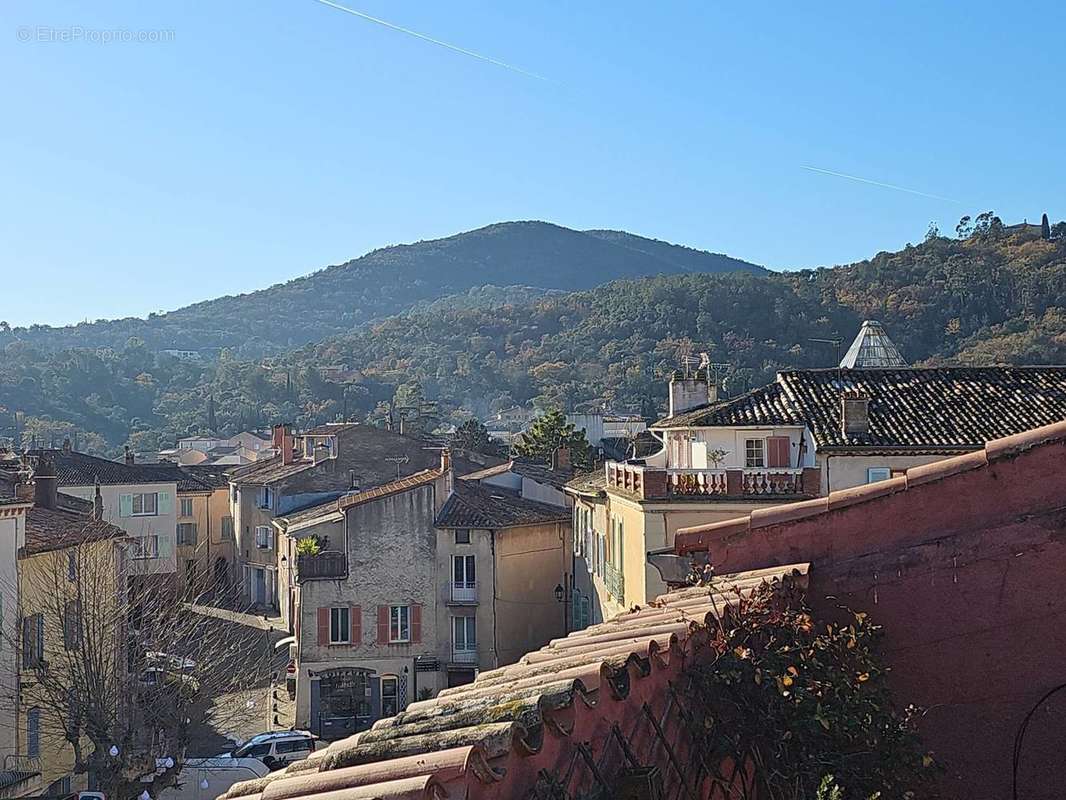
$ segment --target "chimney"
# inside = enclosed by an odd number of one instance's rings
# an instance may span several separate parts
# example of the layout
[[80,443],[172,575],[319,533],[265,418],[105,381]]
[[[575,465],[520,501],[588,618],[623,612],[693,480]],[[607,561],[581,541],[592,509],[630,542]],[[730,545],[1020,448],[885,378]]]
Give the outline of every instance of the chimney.
[[135,455],[128,445],[124,447],[124,463],[127,465],[134,465],[135,461]]
[[292,464],[295,459],[294,453],[295,447],[295,440],[289,425],[287,424],[281,426],[281,449],[282,463],[286,465]]
[[39,459],[34,474],[34,502],[37,507],[46,509],[55,510],[57,506],[58,482],[55,471],[54,463],[51,457],[43,455]]
[[559,446],[553,452],[551,462],[551,467],[552,471],[564,471],[569,469],[571,465],[571,455],[570,448],[565,446]]
[[858,391],[844,392],[841,398],[841,420],[842,432],[845,436],[860,434],[867,434],[869,430],[869,396]]
[[103,502],[99,477],[97,476],[94,482],[94,492],[92,518],[97,521],[103,521]]
[[717,387],[711,384],[706,375],[699,374],[688,376],[679,371],[673,374],[669,383],[669,418],[688,411],[717,401]]
[[441,465],[440,467],[441,471],[446,473],[451,470],[452,466],[451,456],[451,452],[449,448],[446,447],[441,450]]
[[280,452],[283,446],[283,438],[285,433],[286,427],[283,423],[272,427],[272,447],[279,452]]
[[34,484],[28,475],[20,476],[22,478],[15,488],[15,495],[17,500],[21,502],[31,502],[34,500],[35,490]]
[[63,442],[62,448],[64,453],[68,454],[71,453],[72,449],[71,439],[68,437],[66,437]]

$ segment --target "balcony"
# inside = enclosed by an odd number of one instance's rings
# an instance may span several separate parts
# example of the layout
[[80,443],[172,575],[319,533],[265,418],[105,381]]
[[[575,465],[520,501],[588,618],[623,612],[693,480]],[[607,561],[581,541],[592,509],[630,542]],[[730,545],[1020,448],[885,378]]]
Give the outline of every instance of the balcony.
[[298,555],[296,559],[296,580],[300,582],[311,580],[341,579],[347,576],[347,565],[345,553],[334,551],[325,551],[313,555],[309,554]]
[[478,662],[478,654],[476,649],[459,649],[453,648],[452,655],[452,662],[458,664],[465,664],[476,665]]
[[478,601],[477,581],[453,581],[450,585],[450,602],[454,604],[476,604]]
[[696,499],[704,498],[709,501],[764,498],[771,499],[800,499],[817,496],[820,492],[821,473],[818,467],[745,469],[737,468],[713,469],[669,469],[609,461],[605,466],[608,488],[645,500]]
[[608,593],[619,602],[624,602],[624,592],[625,588],[624,581],[624,576],[621,571],[609,563],[604,563],[604,580]]

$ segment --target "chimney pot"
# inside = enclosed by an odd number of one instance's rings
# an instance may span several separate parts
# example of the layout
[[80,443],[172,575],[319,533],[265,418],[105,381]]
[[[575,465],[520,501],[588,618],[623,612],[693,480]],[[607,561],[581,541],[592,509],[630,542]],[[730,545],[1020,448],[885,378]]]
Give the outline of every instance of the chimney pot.
[[700,374],[687,376],[679,372],[675,372],[669,383],[669,418],[688,411],[717,401],[717,387],[712,384],[705,375]]
[[569,447],[561,446],[555,449],[552,455],[551,469],[554,471],[566,470],[570,468],[571,464],[571,452]]
[[103,504],[100,481],[97,476],[94,482],[94,492],[92,518],[97,521],[102,521],[103,517]]
[[64,453],[70,453],[72,450],[71,438],[66,437],[63,442],[62,448]]
[[135,462],[135,455],[128,445],[124,447],[124,463],[127,465],[133,465]]
[[57,506],[58,483],[53,462],[50,456],[43,455],[39,458],[34,475],[34,502],[37,507],[46,509],[55,510]]
[[449,448],[446,447],[441,450],[441,468],[442,472],[447,472],[452,468],[451,457],[451,452]]

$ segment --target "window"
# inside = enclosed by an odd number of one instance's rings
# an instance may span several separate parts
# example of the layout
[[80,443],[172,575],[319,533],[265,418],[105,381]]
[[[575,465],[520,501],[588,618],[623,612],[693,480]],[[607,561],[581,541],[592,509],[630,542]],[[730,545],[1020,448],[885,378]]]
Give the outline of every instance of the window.
[[142,537],[133,537],[131,544],[131,557],[135,559],[152,559],[158,557],[158,544],[159,538],[156,534]]
[[885,480],[887,480],[892,477],[890,468],[885,467],[867,468],[867,483],[873,483]]
[[765,453],[765,441],[762,439],[747,439],[745,442],[745,468],[763,468],[766,466]]
[[459,588],[473,588],[476,584],[475,557],[472,555],[464,555],[462,556],[453,556],[453,578],[455,586]]
[[386,717],[395,716],[399,711],[398,677],[394,676],[383,676],[381,680],[381,691],[382,717]]
[[28,710],[27,715],[26,727],[27,737],[26,753],[29,758],[40,758],[40,720],[41,714],[40,709],[35,707]]
[[453,617],[453,648],[456,653],[467,653],[476,652],[476,620],[474,617],[462,616]]
[[259,490],[257,500],[257,506],[261,509],[271,509],[273,505],[273,491],[268,487],[261,487]]
[[132,495],[132,516],[154,516],[158,514],[158,493],[136,493]]
[[455,544],[470,544],[470,533],[469,529],[455,530]]
[[78,569],[77,554],[75,550],[69,550],[67,554],[67,575],[68,581],[75,582],[78,577]]
[[179,523],[177,526],[177,545],[197,545],[197,527],[196,523]]
[[65,603],[63,617],[63,629],[64,647],[68,650],[76,650],[80,647],[82,629],[81,622],[81,603],[77,600],[72,600]]
[[351,609],[346,607],[335,607],[330,609],[330,636],[329,640],[330,644],[349,644],[350,640],[351,622],[350,617]]
[[23,667],[36,667],[42,664],[44,656],[44,615],[40,613],[23,617]]
[[241,750],[235,751],[234,755],[240,757],[261,758],[270,754],[271,748],[271,743],[270,742],[248,746]]
[[256,526],[255,531],[255,544],[258,549],[273,549],[273,538],[270,526]]
[[226,516],[221,519],[221,540],[234,540],[234,520],[232,516]]
[[390,606],[390,615],[389,641],[393,643],[402,643],[410,641],[410,606]]
[[278,741],[275,747],[275,751],[277,755],[289,754],[307,751],[311,749],[310,739],[302,737],[289,740]]
[[179,516],[184,517],[193,517],[193,502],[192,498],[179,498]]

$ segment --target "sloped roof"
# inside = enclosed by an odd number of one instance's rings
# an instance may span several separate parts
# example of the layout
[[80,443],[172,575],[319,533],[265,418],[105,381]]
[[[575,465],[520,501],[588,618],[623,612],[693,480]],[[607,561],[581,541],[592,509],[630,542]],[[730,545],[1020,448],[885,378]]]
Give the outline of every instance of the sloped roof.
[[264,485],[272,483],[313,468],[315,465],[311,462],[297,459],[288,464],[284,464],[281,456],[277,455],[266,459],[260,459],[231,472],[230,479],[241,484]]
[[[1066,419],[1066,366],[1002,366],[840,370],[836,369],[782,371],[776,382],[736,399],[698,409],[655,423],[660,428],[760,425],[764,426],[807,425],[820,451],[827,448],[926,449],[936,452],[979,449],[985,442]],[[869,433],[844,435],[841,424],[841,396],[848,391],[869,396]]]
[[889,337],[881,323],[875,320],[866,320],[840,363],[840,367],[849,369],[868,368],[891,368],[906,367],[907,363],[898,349]]
[[293,513],[280,516],[276,521],[286,526],[292,526],[308,522],[316,518],[343,511],[358,505],[432,483],[443,475],[442,469],[430,469],[366,490],[348,493],[339,498],[329,500]]
[[66,548],[89,542],[124,537],[128,534],[122,529],[103,520],[96,520],[91,517],[92,502],[58,493],[57,509],[51,509],[35,506],[26,512],[25,533],[25,545],[21,552],[25,555],[34,555],[54,550]]
[[461,475],[461,480],[470,481],[478,481],[491,477],[511,472],[538,483],[561,489],[574,474],[573,467],[554,469],[547,465],[522,459],[513,459],[508,461],[473,472]]
[[457,481],[453,492],[437,516],[436,526],[442,528],[467,528],[496,529],[553,522],[568,521],[572,515],[567,508],[531,500],[505,490],[471,481]]
[[179,491],[210,491],[222,488],[228,488],[230,479],[228,469],[224,466],[213,464],[197,464],[179,466],[180,471],[185,474],[186,480],[178,486]]
[[784,580],[805,586],[807,565],[800,564],[717,578],[711,585],[666,594],[646,606],[552,642],[509,666],[481,673],[472,684],[442,691],[435,699],[413,703],[397,716],[377,721],[371,729],[335,743],[271,776],[235,784],[223,797],[256,800],[336,797],[351,800],[418,798],[526,798],[539,772],[561,775],[581,742],[603,743],[652,696],[665,697],[686,668],[704,654],[708,628],[730,606],[765,582],[779,587]]
[[571,491],[582,494],[603,495],[606,489],[606,474],[605,469],[601,468],[587,473],[577,475],[568,482],[566,488]]
[[83,453],[61,449],[43,449],[30,450],[28,456],[50,455],[53,461],[59,486],[92,486],[98,478],[102,485],[136,484],[180,482],[185,476],[176,465],[167,463],[143,464],[127,464],[123,462],[112,461]]
[[[679,555],[706,551],[710,543],[738,536],[742,537],[763,528],[812,520],[842,509],[875,502],[883,498],[976,470],[985,470],[999,462],[1013,459],[1030,449],[1066,442],[1066,420],[1054,424],[988,442],[979,450],[906,470],[902,476],[856,487],[831,492],[827,496],[801,502],[763,508],[742,516],[709,524],[680,529],[675,538],[674,550]],[[950,506],[950,497],[944,501]]]

